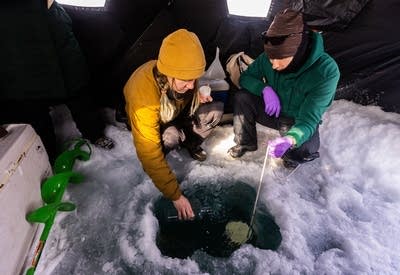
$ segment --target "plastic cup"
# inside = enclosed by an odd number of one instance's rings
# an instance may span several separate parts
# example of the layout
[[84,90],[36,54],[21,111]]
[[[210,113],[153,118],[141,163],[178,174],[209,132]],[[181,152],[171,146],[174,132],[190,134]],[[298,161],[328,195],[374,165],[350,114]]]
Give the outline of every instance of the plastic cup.
[[210,96],[211,92],[211,88],[208,86],[201,86],[199,89],[200,94],[204,97],[209,96]]

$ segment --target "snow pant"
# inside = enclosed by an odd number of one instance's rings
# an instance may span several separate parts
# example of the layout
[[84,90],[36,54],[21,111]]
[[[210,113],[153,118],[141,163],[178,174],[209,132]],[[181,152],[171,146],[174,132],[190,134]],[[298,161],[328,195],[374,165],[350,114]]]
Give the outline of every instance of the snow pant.
[[[281,136],[285,135],[288,130],[294,125],[294,118],[285,117],[281,116],[277,118],[272,116],[268,116],[265,112],[265,104],[261,97],[252,94],[245,90],[240,90],[234,93],[233,107],[234,111],[233,114],[234,140],[237,145],[247,145],[252,146],[257,144],[256,122],[267,127],[279,130]],[[299,147],[288,151],[291,158],[298,159],[302,159],[309,156],[314,153],[318,152],[320,144],[319,132],[319,128],[318,126],[313,136]]]
[[223,102],[215,101],[210,103],[201,104],[193,117],[189,117],[186,112],[179,116],[177,118],[161,127],[161,133],[164,152],[166,154],[170,151],[177,148],[181,145],[185,147],[194,147],[199,146],[218,124],[223,114],[224,106]]

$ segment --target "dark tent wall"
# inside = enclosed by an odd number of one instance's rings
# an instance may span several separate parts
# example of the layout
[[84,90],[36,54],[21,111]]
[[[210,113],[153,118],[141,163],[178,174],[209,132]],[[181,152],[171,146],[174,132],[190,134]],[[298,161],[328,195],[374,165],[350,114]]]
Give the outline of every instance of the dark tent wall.
[[344,31],[355,17],[356,17],[370,0],[339,0],[331,1],[309,0],[292,0],[290,4],[291,8],[302,11],[303,13],[304,19],[311,28],[320,30],[321,31]]
[[104,8],[86,8],[64,5],[64,7],[72,19],[74,32],[87,59],[92,77],[92,86],[98,96],[99,104],[106,105],[113,107],[120,98],[120,90],[117,91],[116,83],[114,77],[114,68],[120,66],[121,59],[125,53],[143,33],[160,11],[166,8],[170,3],[166,0],[128,1],[130,0],[107,0]]
[[396,29],[400,11],[400,1],[394,0],[379,1],[373,0],[368,3],[362,11],[349,25],[343,32],[334,32],[326,33],[325,38],[325,42],[327,50],[336,60],[340,66],[341,74],[341,80],[339,88],[337,92],[337,98],[345,98],[363,104],[376,104],[383,107],[387,111],[392,111],[400,113],[400,32]]

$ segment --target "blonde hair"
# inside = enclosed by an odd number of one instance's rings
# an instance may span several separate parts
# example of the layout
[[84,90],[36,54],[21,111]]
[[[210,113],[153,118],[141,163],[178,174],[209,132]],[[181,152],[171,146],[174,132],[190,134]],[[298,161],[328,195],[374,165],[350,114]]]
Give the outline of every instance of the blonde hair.
[[[177,109],[175,100],[171,100],[167,95],[168,91],[173,89],[169,85],[167,76],[159,72],[156,66],[153,69],[153,74],[161,93],[160,102],[160,118],[163,124],[171,121],[179,114]],[[190,111],[189,116],[193,116],[200,104],[198,93],[198,80],[195,81],[193,96],[192,98]]]

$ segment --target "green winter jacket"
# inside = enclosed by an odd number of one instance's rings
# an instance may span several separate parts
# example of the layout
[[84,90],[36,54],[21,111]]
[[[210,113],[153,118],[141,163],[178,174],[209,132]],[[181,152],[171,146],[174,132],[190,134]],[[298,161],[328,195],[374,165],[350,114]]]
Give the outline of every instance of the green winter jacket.
[[322,35],[318,33],[312,32],[312,49],[310,55],[302,67],[294,73],[281,73],[272,69],[272,65],[265,53],[258,56],[245,72],[243,72],[240,78],[240,85],[256,96],[262,96],[262,91],[266,85],[271,86],[278,95],[280,99],[282,116],[294,118],[295,122],[287,134],[293,137],[296,141],[296,147],[300,146],[312,136],[321,120],[322,116],[333,101],[340,74],[337,64],[324,50]]

